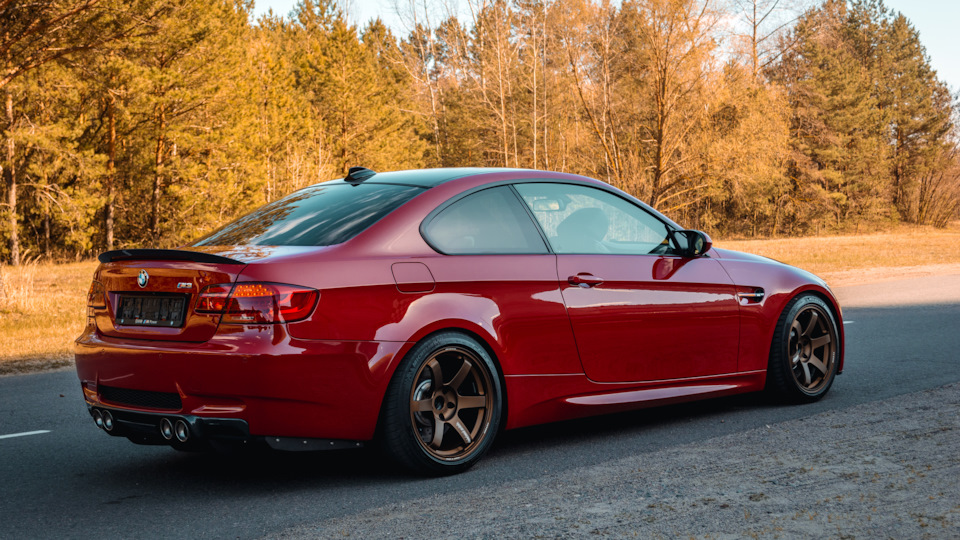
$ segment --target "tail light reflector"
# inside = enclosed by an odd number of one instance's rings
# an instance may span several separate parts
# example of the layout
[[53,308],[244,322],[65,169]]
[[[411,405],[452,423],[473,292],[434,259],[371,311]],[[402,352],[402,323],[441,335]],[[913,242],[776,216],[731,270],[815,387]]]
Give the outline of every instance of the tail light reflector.
[[106,298],[105,289],[103,285],[97,281],[93,281],[88,292],[87,302],[87,306],[93,308],[104,308],[106,305]]
[[200,292],[195,311],[201,313],[222,313],[227,303],[232,288],[232,284],[217,284],[207,286]]
[[306,318],[313,310],[319,297],[319,292],[314,289],[284,284],[263,282],[244,282],[235,284],[219,284],[206,286],[200,293],[195,311],[199,313],[222,313],[221,323],[236,324],[255,324],[292,322]]

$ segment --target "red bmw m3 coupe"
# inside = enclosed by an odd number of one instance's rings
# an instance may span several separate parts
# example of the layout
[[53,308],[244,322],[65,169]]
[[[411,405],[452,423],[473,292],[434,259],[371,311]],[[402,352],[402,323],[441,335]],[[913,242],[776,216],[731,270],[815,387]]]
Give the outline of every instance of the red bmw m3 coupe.
[[89,292],[86,328],[76,343],[76,366],[88,409],[100,429],[140,444],[168,444],[182,449],[259,443],[286,450],[344,449],[376,440],[397,463],[424,474],[451,474],[468,468],[483,456],[500,430],[642,407],[765,389],[789,401],[804,402],[822,398],[843,366],[843,330],[840,307],[824,281],[807,272],[762,257],[715,248],[705,233],[685,229],[636,199],[604,183],[572,174],[510,169],[437,169],[379,173],[355,166],[345,178],[316,184],[269,204],[190,245],[174,250],[134,249],[103,252]]

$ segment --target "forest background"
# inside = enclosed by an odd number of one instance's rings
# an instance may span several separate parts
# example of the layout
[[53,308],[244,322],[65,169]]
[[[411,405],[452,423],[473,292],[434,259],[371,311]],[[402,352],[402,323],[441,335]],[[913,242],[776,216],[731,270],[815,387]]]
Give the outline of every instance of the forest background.
[[600,178],[646,201],[684,225],[722,236],[785,236],[873,230],[901,222],[944,227],[960,215],[960,162],[957,99],[937,76],[916,31],[904,16],[888,11],[880,0],[833,0],[786,9],[786,0],[469,0],[469,17],[441,16],[440,1],[410,2],[410,31],[399,37],[379,19],[356,27],[333,0],[301,0],[289,19],[268,15],[251,22],[252,4],[237,0],[0,0],[0,164],[3,174],[0,260],[15,264],[40,257],[63,260],[88,257],[108,248],[180,246],[260,205],[318,181],[341,177],[348,167],[360,164],[380,171],[439,166],[496,166],[559,170]]

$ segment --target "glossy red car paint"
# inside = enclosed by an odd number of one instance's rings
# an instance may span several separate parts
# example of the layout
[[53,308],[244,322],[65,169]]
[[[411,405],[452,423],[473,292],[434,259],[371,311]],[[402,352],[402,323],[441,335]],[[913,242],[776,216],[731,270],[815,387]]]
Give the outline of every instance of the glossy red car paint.
[[[495,360],[505,388],[506,429],[621,410],[763,389],[774,326],[789,301],[804,291],[819,295],[834,309],[840,340],[837,367],[843,369],[843,329],[839,305],[824,282],[809,273],[760,257],[714,248],[701,258],[672,255],[444,255],[433,249],[421,235],[420,226],[436,208],[481,187],[534,180],[579,183],[629,197],[605,184],[579,176],[539,171],[500,171],[464,176],[432,186],[345,243],[323,247],[231,246],[185,249],[228,257],[243,264],[139,259],[102,263],[93,278],[107,290],[105,308],[89,308],[87,324],[76,345],[76,365],[88,405],[112,410],[246,421],[251,436],[316,438],[367,441],[374,437],[384,397],[398,364],[416,343],[441,330],[454,329],[476,337]],[[290,283],[320,291],[314,313],[300,322],[257,325],[219,324],[219,315],[195,313],[196,293],[209,284],[235,282]],[[118,292],[142,290],[136,282],[141,269],[151,276],[145,291],[190,293],[191,305],[183,328],[124,327],[115,323]],[[178,394],[183,407],[172,411],[108,401],[98,387]],[[590,288],[577,284],[574,276],[601,280]],[[765,294],[760,300],[737,296],[760,290]]]

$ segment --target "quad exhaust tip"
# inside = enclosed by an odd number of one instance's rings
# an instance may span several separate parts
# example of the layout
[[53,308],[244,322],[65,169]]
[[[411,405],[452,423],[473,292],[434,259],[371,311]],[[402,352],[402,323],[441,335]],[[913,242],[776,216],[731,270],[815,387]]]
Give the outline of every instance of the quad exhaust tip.
[[190,434],[189,425],[182,419],[178,419],[175,424],[174,429],[175,435],[177,440],[182,443],[186,443],[188,441]]
[[113,430],[114,426],[114,419],[112,413],[106,410],[102,414],[102,425],[103,429],[109,432]]
[[189,426],[185,420],[181,419],[172,420],[169,418],[162,418],[159,427],[161,436],[168,441],[172,441],[174,438],[181,443],[186,443],[190,437],[190,431]]
[[163,418],[160,423],[160,432],[163,438],[168,441],[172,440],[174,433],[174,428],[173,424],[169,418]]
[[[174,438],[181,443],[186,443],[190,438],[190,428],[188,423],[183,419],[171,419],[166,417],[161,419],[159,426],[160,433],[164,440],[172,441]],[[115,421],[113,414],[109,410],[93,409],[92,414],[95,424],[100,428],[108,432],[114,431]]]

